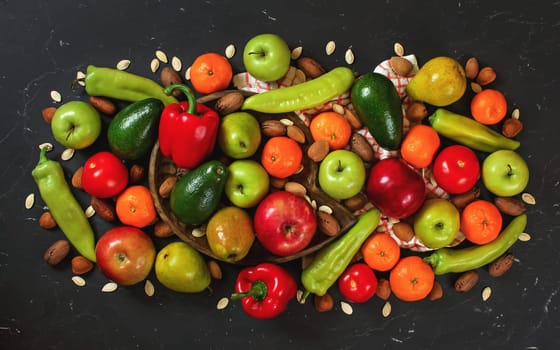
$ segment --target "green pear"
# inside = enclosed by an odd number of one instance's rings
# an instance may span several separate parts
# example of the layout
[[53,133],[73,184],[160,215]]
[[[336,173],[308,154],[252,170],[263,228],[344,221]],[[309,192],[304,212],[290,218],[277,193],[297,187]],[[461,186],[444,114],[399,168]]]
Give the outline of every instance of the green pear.
[[207,265],[204,259],[200,253],[185,242],[177,241],[168,244],[159,251],[156,257],[155,266],[156,277],[161,284],[170,289],[177,292],[190,293],[196,293],[205,290],[209,285],[211,281],[211,276]]
[[249,253],[255,238],[252,220],[249,214],[244,210],[235,206],[228,206],[221,209],[212,216],[207,224],[206,235],[210,249],[218,258],[231,263],[236,262],[242,259]]
[[223,118],[218,131],[218,144],[223,153],[232,158],[237,159],[243,159],[248,158],[255,154],[261,142],[261,137],[260,125],[256,118],[247,112],[236,112],[227,115]]
[[466,88],[466,77],[464,69],[461,64],[452,58],[444,56],[440,56],[431,59],[423,65],[415,76],[410,81],[406,89],[408,96],[414,100],[423,102],[440,107],[447,106],[459,100],[465,92]]

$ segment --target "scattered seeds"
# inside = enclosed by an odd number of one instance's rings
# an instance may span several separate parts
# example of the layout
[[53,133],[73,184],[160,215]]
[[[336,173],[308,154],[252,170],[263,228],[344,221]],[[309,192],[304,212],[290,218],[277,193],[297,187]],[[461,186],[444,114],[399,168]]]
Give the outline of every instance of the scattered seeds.
[[404,49],[403,45],[397,42],[394,45],[394,51],[396,55],[400,56],[404,56]]
[[82,80],[86,78],[86,74],[84,72],[80,71],[79,70],[76,74],[76,80]]
[[229,298],[225,297],[222,297],[218,302],[216,307],[218,310],[222,310],[226,308],[228,306],[229,302]]
[[293,121],[287,118],[284,118],[280,119],[280,122],[286,126],[289,126],[294,125]]
[[236,49],[235,51],[235,46],[232,44],[231,44],[227,46],[225,50],[225,54],[228,59],[230,59],[235,55]]
[[390,302],[388,301],[386,301],[382,309],[382,313],[383,317],[387,317],[391,314],[392,308],[392,306]]
[[156,58],[155,58],[151,60],[150,65],[151,71],[155,73],[159,68],[160,64],[160,61]]
[[182,67],[182,63],[180,59],[176,56],[173,56],[171,62],[171,64],[174,70],[177,71],[181,71]]
[[85,214],[87,218],[91,218],[94,214],[95,216],[95,210],[91,205],[87,207],[85,211]]
[[345,112],[345,110],[343,106],[337,103],[335,103],[332,105],[332,109],[334,112],[344,116]]
[[296,60],[301,56],[303,48],[300,46],[299,46],[295,48],[291,51],[291,58],[292,60]]
[[199,238],[199,237],[203,237],[206,233],[204,229],[202,228],[194,228],[191,233],[193,236]]
[[327,43],[325,48],[326,54],[330,56],[331,55],[334,53],[336,46],[335,42],[331,40]]
[[318,210],[329,214],[332,214],[333,212],[332,208],[328,207],[330,206],[324,205],[320,205],[322,206],[319,206]]
[[519,119],[520,115],[520,110],[517,108],[516,108],[512,111],[511,118],[515,119]]
[[340,303],[341,309],[345,314],[350,315],[353,313],[353,309],[351,305],[348,303],[344,301],[341,301]]
[[77,80],[78,85],[83,86],[85,86],[85,81],[83,80]]
[[345,60],[347,64],[353,64],[355,59],[353,51],[350,48],[346,50],[345,55]]
[[296,299],[299,304],[304,304],[306,300],[303,298],[304,294],[304,292],[303,291],[298,289],[296,293]]
[[482,299],[483,301],[487,301],[490,297],[492,292],[491,288],[487,286],[482,291]]
[[187,81],[190,80],[190,75],[191,67],[188,67],[185,72],[185,78]]
[[86,283],[85,279],[80,276],[73,276],[71,279],[73,283],[77,286],[82,287],[86,285]]
[[108,282],[102,287],[101,291],[105,293],[108,293],[116,291],[118,287],[117,283],[113,282]]
[[520,234],[518,238],[521,241],[526,242],[530,240],[531,238],[530,234],[529,234],[525,232],[524,232]]
[[481,85],[475,82],[471,82],[471,88],[474,93],[478,93],[482,91],[482,89]]
[[47,147],[47,152],[51,151],[53,149],[53,145],[50,143],[47,142],[43,143],[38,146],[40,150],[41,150],[46,147]]
[[168,59],[166,53],[161,50],[157,50],[155,53],[156,58],[162,62],[164,63],[168,63]]
[[67,161],[71,159],[75,153],[75,150],[71,148],[67,148],[62,152],[61,157],[61,158],[63,161]]
[[58,103],[62,101],[62,97],[60,93],[58,91],[54,90],[53,89],[50,93],[50,95],[53,101]]
[[33,193],[31,193],[26,197],[25,202],[25,208],[27,209],[31,209],[33,207],[35,199],[35,194]]
[[521,197],[524,202],[531,205],[535,205],[536,204],[536,200],[535,200],[534,196],[529,193],[523,193]]
[[151,297],[152,296],[153,296],[155,292],[155,288],[152,282],[148,279],[145,282],[144,286],[144,290],[146,295]]
[[126,70],[130,65],[131,61],[127,59],[122,59],[124,60],[121,60],[117,63],[116,68],[119,70]]

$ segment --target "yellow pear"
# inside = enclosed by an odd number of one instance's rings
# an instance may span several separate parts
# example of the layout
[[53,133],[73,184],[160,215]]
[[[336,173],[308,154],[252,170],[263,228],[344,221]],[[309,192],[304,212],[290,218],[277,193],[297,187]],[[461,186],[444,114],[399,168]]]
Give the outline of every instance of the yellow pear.
[[464,69],[461,64],[452,58],[444,56],[440,56],[431,59],[422,66],[418,72],[409,83],[406,89],[408,96],[417,101],[421,101],[439,107],[447,106],[459,100],[463,95],[466,89],[466,77]]

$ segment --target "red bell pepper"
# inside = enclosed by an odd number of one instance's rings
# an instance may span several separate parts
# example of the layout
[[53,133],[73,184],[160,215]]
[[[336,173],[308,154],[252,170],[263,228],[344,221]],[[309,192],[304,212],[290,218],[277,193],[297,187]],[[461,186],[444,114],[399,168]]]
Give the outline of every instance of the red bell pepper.
[[236,300],[241,299],[243,309],[246,313],[255,318],[260,319],[267,319],[275,317],[282,313],[286,308],[290,300],[295,297],[297,290],[297,283],[291,274],[286,270],[278,265],[271,263],[262,263],[254,267],[249,267],[241,270],[236,280],[235,289],[236,293],[232,294],[231,299]]
[[180,90],[187,96],[187,101],[184,101],[167,105],[162,112],[159,127],[159,144],[161,153],[166,157],[172,159],[178,167],[191,169],[197,166],[212,153],[215,145],[220,120],[217,112],[203,104],[197,103],[194,95],[191,89],[184,85],[180,84],[174,84],[166,87],[164,91],[168,96],[176,89]]

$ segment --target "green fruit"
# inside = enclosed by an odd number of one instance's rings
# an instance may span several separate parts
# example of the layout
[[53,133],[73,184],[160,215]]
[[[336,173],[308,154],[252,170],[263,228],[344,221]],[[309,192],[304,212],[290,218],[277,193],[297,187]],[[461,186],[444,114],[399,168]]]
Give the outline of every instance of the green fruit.
[[180,178],[172,189],[170,196],[170,208],[172,212],[179,220],[185,224],[196,225],[206,222],[216,210],[220,202],[227,176],[227,167],[222,163],[216,160],[212,160],[198,166]]
[[228,156],[235,159],[241,159],[248,158],[255,154],[261,142],[261,136],[260,125],[256,118],[247,112],[237,112],[225,116],[220,124],[218,134],[218,144],[221,150]]
[[196,293],[205,290],[209,285],[211,281],[211,276],[207,265],[204,259],[200,253],[189,245],[183,242],[174,242],[168,244],[157,253],[155,264],[155,271],[156,277],[161,284],[170,289],[177,292],[190,293]]
[[430,199],[426,200],[420,210],[415,214],[413,226],[416,236],[428,247],[434,249],[442,248],[451,244],[460,228],[460,214],[457,208],[449,200],[438,198],[436,199]]
[[406,89],[408,96],[414,100],[425,102],[434,106],[447,106],[459,100],[463,95],[466,89],[466,77],[465,72],[461,64],[451,57],[439,56],[431,59],[422,66],[418,72],[409,83]]
[[509,150],[498,150],[488,155],[484,160],[482,166],[482,179],[485,186],[489,191],[497,196],[506,197],[514,196],[522,192],[528,184],[530,172],[527,164],[523,158],[516,152]]
[[101,118],[97,110],[88,103],[81,101],[70,101],[58,107],[51,122],[51,129],[54,137],[61,145],[78,150],[88,147],[96,141],[100,134],[102,126]]
[[210,249],[219,258],[228,262],[236,262],[242,259],[249,253],[255,238],[252,220],[249,214],[242,209],[234,206],[229,206],[221,209],[212,216],[207,224],[206,235]]
[[120,159],[135,160],[145,156],[151,149],[156,140],[159,117],[163,109],[163,105],[160,100],[153,98],[148,98],[131,104],[120,111],[112,120],[109,125],[107,133],[107,137],[110,148]]
[[353,85],[351,91],[351,101],[358,115],[378,144],[382,147],[389,150],[395,150],[399,148],[402,139],[403,131],[403,118],[401,101],[397,91],[393,84],[388,78],[381,74],[369,72],[360,77]]

